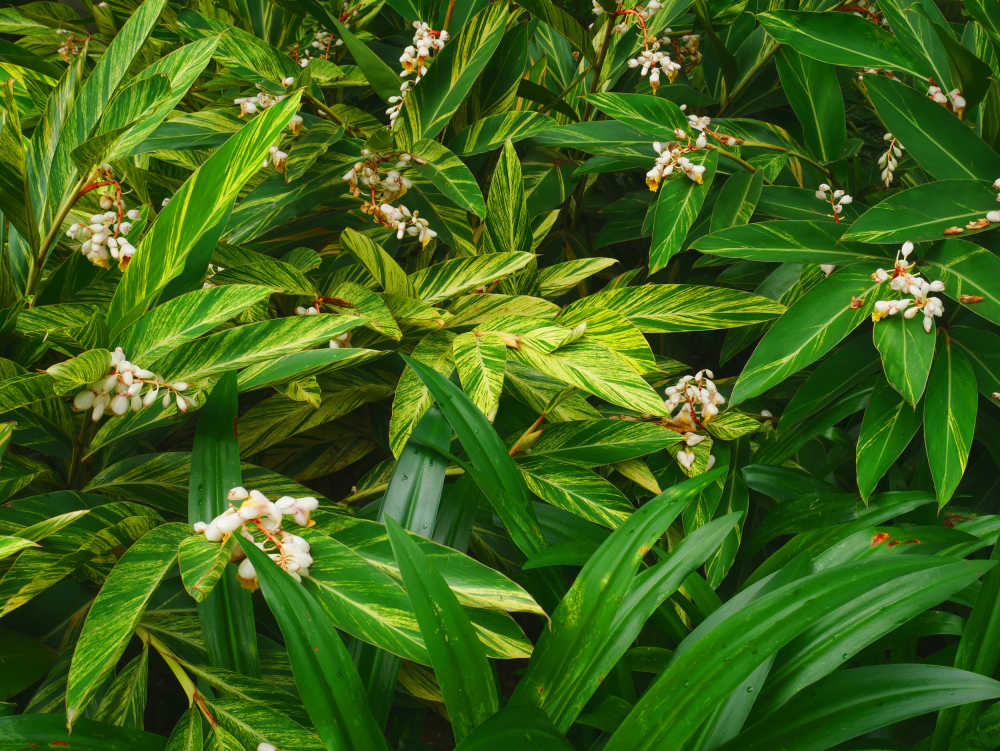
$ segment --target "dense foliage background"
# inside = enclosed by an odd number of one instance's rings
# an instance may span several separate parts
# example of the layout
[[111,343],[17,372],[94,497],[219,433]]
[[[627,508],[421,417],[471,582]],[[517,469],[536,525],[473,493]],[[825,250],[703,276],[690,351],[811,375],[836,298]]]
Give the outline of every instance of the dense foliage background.
[[358,0],[92,0],[6,4],[0,14],[0,749],[375,751],[379,749],[909,749],[982,751],[1000,746],[1000,583],[996,405],[1000,403],[1000,270],[994,224],[1000,222],[1000,7],[992,1],[782,0]]

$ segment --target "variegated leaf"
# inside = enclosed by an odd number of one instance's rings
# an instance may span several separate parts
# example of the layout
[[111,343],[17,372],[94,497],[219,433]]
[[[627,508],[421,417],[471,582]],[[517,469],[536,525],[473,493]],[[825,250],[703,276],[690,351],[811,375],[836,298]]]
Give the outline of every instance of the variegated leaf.
[[457,336],[453,343],[453,360],[463,388],[473,402],[491,421],[495,415],[502,389],[506,360],[506,343],[501,335],[494,333],[467,332]]

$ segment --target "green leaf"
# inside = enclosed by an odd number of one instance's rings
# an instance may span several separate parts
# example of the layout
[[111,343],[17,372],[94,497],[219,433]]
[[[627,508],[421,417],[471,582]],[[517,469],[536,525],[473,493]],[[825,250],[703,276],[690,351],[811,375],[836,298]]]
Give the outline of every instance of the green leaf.
[[701,183],[695,183],[682,174],[672,176],[661,185],[652,213],[652,238],[650,250],[649,269],[651,274],[665,267],[671,258],[683,249],[683,244],[700,211],[713,179],[717,162],[717,152],[711,151],[702,160],[692,159],[694,163],[701,163],[706,167]]
[[528,498],[525,483],[504,444],[483,415],[458,387],[432,368],[414,359],[404,358],[426,387],[443,412],[455,431],[472,467],[472,477],[507,529],[514,543],[527,555],[540,551],[544,546],[544,540]]
[[[337,35],[340,37],[376,93],[383,99],[387,101],[390,97],[400,95],[400,80],[398,74],[378,55],[371,50],[345,25],[336,18],[323,10],[320,18],[327,17],[336,29]],[[302,4],[311,9],[321,7],[318,3],[310,0]]]
[[202,603],[212,590],[226,571],[231,553],[231,546],[208,542],[203,535],[194,535],[181,541],[178,552],[178,560],[182,581],[187,592],[197,603]]
[[573,747],[553,725],[545,713],[532,707],[507,706],[498,713],[480,725],[456,747],[455,751],[506,751],[515,747],[524,751],[573,751]]
[[583,99],[595,105],[597,109],[610,117],[651,136],[651,141],[656,140],[670,141],[676,138],[674,131],[679,128],[687,130],[689,126],[687,117],[677,104],[665,98],[644,94],[627,94],[606,92],[587,95]]
[[[852,331],[871,313],[880,284],[871,280],[870,269],[865,265],[860,264],[837,270],[798,301],[769,329],[751,356],[734,387],[730,401],[733,405],[762,393],[813,362],[827,352]],[[858,309],[851,306],[852,296],[865,301]]]
[[836,159],[843,153],[846,142],[845,110],[840,86],[834,67],[803,56],[787,46],[778,51],[776,62],[783,90],[802,128],[803,141],[809,152],[825,163]]
[[184,380],[196,382],[216,375],[297,352],[327,341],[357,326],[363,319],[345,315],[322,314],[309,316],[296,316],[268,320],[236,327],[183,344],[155,361],[150,367],[169,381]]
[[195,707],[191,707],[181,716],[167,740],[165,751],[203,751],[202,718],[200,711]]
[[0,718],[0,747],[16,751],[23,749],[63,747],[79,751],[163,751],[166,739],[162,736],[129,728],[118,727],[81,718],[74,725],[71,733],[66,729],[65,718],[58,714],[19,714]]
[[846,227],[843,223],[799,220],[777,220],[759,222],[726,228],[698,238],[691,246],[703,253],[729,258],[736,258],[754,261],[802,263],[848,264],[871,258],[886,263],[892,262],[880,252],[861,243],[841,240]]
[[527,251],[531,249],[531,240],[528,215],[526,206],[521,166],[512,143],[508,141],[504,146],[491,181],[481,243],[483,253],[493,253],[515,251]]
[[432,183],[443,195],[460,207],[480,217],[486,216],[487,207],[475,178],[469,169],[451,150],[434,140],[424,139],[414,144],[409,153],[418,158],[414,161],[417,172]]
[[944,294],[960,303],[964,295],[983,297],[981,301],[963,303],[968,310],[995,324],[1000,325],[1000,260],[995,253],[987,249],[962,240],[946,240],[931,248],[921,259],[921,266],[927,266],[925,274],[928,278],[942,280],[945,284]]
[[618,262],[616,258],[608,258],[595,257],[569,260],[549,266],[537,272],[536,282],[539,293],[546,296],[564,293],[577,284],[589,277]]
[[922,317],[918,316],[908,320],[901,315],[895,315],[877,323],[873,328],[875,345],[880,353],[886,378],[892,387],[898,391],[910,405],[915,407],[923,393],[934,356],[934,329],[929,333],[924,330]]
[[988,182],[966,180],[940,180],[914,187],[891,195],[867,211],[851,224],[843,239],[871,243],[887,243],[900,244],[907,241],[918,242],[946,238],[945,230],[956,227],[967,235],[983,231],[989,227],[967,229],[966,224],[984,217],[996,202],[996,191]]
[[867,502],[879,481],[907,447],[920,426],[920,414],[887,383],[879,383],[876,387],[864,415],[856,448],[856,466],[858,487],[863,499]]
[[767,298],[737,290],[697,285],[675,284],[645,284],[641,286],[610,288],[573,302],[564,309],[564,316],[570,313],[580,315],[593,308],[613,310],[625,316],[645,333],[663,333],[717,329],[742,326],[769,320],[784,312],[784,306]]
[[472,155],[482,153],[503,145],[506,141],[517,142],[556,125],[556,121],[542,113],[526,111],[513,111],[489,116],[477,121],[457,134],[449,143],[454,152],[464,155]]
[[602,653],[614,643],[611,639],[625,599],[634,585],[636,573],[643,557],[698,492],[719,477],[721,470],[715,470],[698,477],[678,484],[642,506],[623,524],[609,536],[589,559],[553,614],[550,628],[543,631],[526,672],[517,686],[511,700],[514,705],[534,705],[544,710],[559,730],[567,730],[604,676],[599,666]]
[[[190,523],[210,521],[230,506],[227,496],[230,489],[242,485],[237,432],[238,401],[234,374],[227,374],[220,379],[210,394],[199,416],[192,449],[188,487],[187,515]],[[224,564],[215,588],[209,586],[215,569],[209,569],[196,578],[194,592],[189,591],[198,602],[197,592],[206,592],[198,606],[201,630],[210,661],[214,665],[252,676],[259,674],[256,630],[250,593],[241,587],[232,572],[226,577]],[[192,579],[184,550],[187,545],[196,550],[197,543],[184,540],[181,551],[181,579],[187,588]],[[216,563],[202,546],[200,558]],[[209,543],[224,552],[228,546]],[[188,539],[204,540],[202,534]]]
[[714,417],[710,421],[705,420],[705,428],[712,436],[721,440],[734,440],[757,431],[761,428],[761,423],[752,416],[730,409]]
[[[422,380],[412,368],[406,367],[397,384],[389,426],[389,445],[394,455],[400,455],[412,431],[431,404],[430,393]],[[412,351],[411,356],[414,360],[424,363],[447,376],[451,374],[453,367],[451,356],[454,333],[445,331],[435,331],[423,338]]]
[[445,703],[457,743],[499,709],[498,691],[492,671],[471,624],[448,585],[434,566],[391,517],[386,517],[385,522],[388,534],[409,598],[417,617]]
[[478,288],[508,276],[523,268],[535,258],[532,254],[524,252],[494,252],[471,258],[454,258],[422,269],[412,274],[410,278],[418,298],[427,303],[435,303]]
[[123,667],[105,691],[96,716],[96,720],[114,725],[143,729],[143,717],[147,703],[148,659],[148,648],[144,643],[142,652]]
[[[924,66],[902,47],[890,33],[862,18],[851,13],[809,12],[780,10],[757,14],[758,21],[778,42],[789,45],[798,53],[825,63],[853,68],[877,68],[906,72],[921,78],[925,76]],[[866,83],[877,77],[866,77]]]
[[75,648],[68,678],[66,699],[67,725],[71,726],[111,672],[124,651],[152,595],[176,560],[178,543],[191,532],[186,525],[173,523],[156,527],[129,548],[108,576],[89,611]]
[[307,589],[278,567],[266,554],[244,538],[237,536],[238,541],[254,568],[266,601],[280,628],[299,692],[310,718],[329,751],[384,751],[388,748],[367,705],[365,690],[345,646],[331,623],[321,616],[321,609]]
[[975,373],[964,354],[952,343],[947,332],[940,332],[938,342],[938,347],[927,385],[923,420],[926,451],[939,505],[944,506],[953,495],[965,471],[974,433],[978,406],[978,397]]
[[518,4],[567,40],[576,50],[584,55],[589,61],[594,62],[595,57],[593,45],[587,33],[575,17],[555,4],[544,0],[525,0]]
[[453,359],[463,388],[477,407],[492,421],[496,413],[502,388],[506,362],[506,343],[501,335],[494,333],[467,332],[457,336],[453,343]]
[[508,13],[506,6],[492,4],[466,22],[462,29],[434,59],[427,73],[405,98],[395,129],[407,143],[411,144],[423,139],[432,139],[443,130],[491,59],[504,34]]
[[592,522],[612,529],[616,528],[632,514],[633,507],[627,498],[610,482],[598,474],[574,464],[540,456],[529,456],[517,464],[530,491],[545,502]]
[[132,361],[143,363],[157,360],[184,344],[217,327],[270,296],[271,291],[264,286],[235,284],[194,290],[174,298],[150,310],[126,330],[121,340],[123,350]]
[[340,241],[344,248],[357,258],[382,289],[391,294],[410,296],[414,294],[413,288],[402,268],[386,251],[367,236],[351,228],[345,228],[340,237]]
[[561,422],[546,427],[530,453],[534,457],[546,457],[587,467],[593,467],[632,459],[656,452],[680,442],[684,439],[676,432],[653,423],[601,419]]
[[952,562],[900,557],[835,566],[798,579],[752,601],[710,628],[682,652],[676,652],[668,668],[660,674],[612,735],[606,747],[608,751],[644,751],[657,748],[681,748],[721,701],[743,682],[765,659],[829,613],[873,588],[915,571],[950,566]]
[[258,170],[270,147],[298,109],[300,94],[295,93],[267,110],[239,131],[202,164],[174,195],[142,239],[115,292],[107,316],[109,328],[113,335],[130,325],[152,306],[156,298],[166,285],[183,271],[188,254],[202,236],[226,216],[235,197],[246,181]]
[[732,226],[747,225],[755,210],[763,189],[764,171],[758,168],[755,172],[742,171],[732,174],[721,187],[712,212],[711,227],[715,232]]
[[838,672],[804,691],[781,709],[781,722],[771,715],[763,717],[722,748],[726,751],[763,751],[793,744],[796,751],[822,751],[847,740],[913,717],[972,702],[1000,698],[1000,682],[977,674],[937,665],[908,665],[902,664],[861,667]]
[[277,385],[292,378],[304,378],[319,374],[329,374],[341,369],[350,367],[382,355],[381,351],[343,347],[309,350],[281,357],[242,369],[238,376],[238,384],[240,392],[248,391]]
[[15,554],[26,548],[33,547],[37,547],[37,544],[31,540],[16,536],[4,535],[0,535],[0,561]]
[[[994,180],[1000,172],[1000,156],[994,151],[949,110],[933,101],[923,93],[901,83],[881,76],[867,76],[865,85],[878,114],[889,131],[893,133],[922,167],[937,179]],[[941,196],[948,195],[942,191]]]
[[111,353],[104,349],[89,350],[78,356],[49,367],[44,371],[53,377],[55,383],[52,390],[58,395],[64,395],[81,387],[102,379],[108,374],[111,361]]

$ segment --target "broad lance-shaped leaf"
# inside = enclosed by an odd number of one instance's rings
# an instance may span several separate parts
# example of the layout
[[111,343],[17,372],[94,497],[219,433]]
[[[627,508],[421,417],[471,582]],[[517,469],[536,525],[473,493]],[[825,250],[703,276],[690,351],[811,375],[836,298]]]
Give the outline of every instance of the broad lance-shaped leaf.
[[833,66],[819,62],[796,52],[788,47],[782,47],[776,56],[777,67],[784,92],[802,127],[804,144],[812,154],[827,163],[840,156],[846,144],[846,133],[844,104],[839,82]]
[[489,61],[503,37],[508,15],[507,7],[500,4],[491,4],[466,22],[462,29],[435,58],[427,73],[405,98],[394,130],[404,142],[412,144],[421,139],[432,139],[443,130]]
[[[394,454],[398,456],[403,451],[412,431],[431,404],[430,392],[424,382],[411,367],[406,367],[397,384],[389,425],[389,445]],[[449,377],[454,369],[451,357],[454,334],[449,331],[433,331],[418,343],[411,353],[412,359],[423,363]]]
[[135,362],[152,362],[187,342],[231,319],[244,310],[269,297],[272,291],[264,286],[234,284],[195,290],[176,297],[154,308],[128,328],[121,341],[122,350]]
[[702,160],[692,159],[692,161],[705,167],[701,183],[694,182],[682,173],[672,175],[661,183],[655,205],[652,209],[652,237],[649,262],[650,273],[661,270],[677,252],[681,251],[689,230],[697,218],[711,185],[718,159],[717,152],[711,151]]
[[1000,682],[986,676],[939,665],[894,664],[855,668],[837,672],[804,691],[780,710],[780,718],[770,715],[762,717],[729,743],[721,747],[719,751],[771,751],[777,748],[794,748],[798,751],[823,751],[848,740],[913,717],[972,702],[992,700],[1000,697]]
[[480,217],[486,215],[486,205],[476,180],[469,168],[449,149],[436,141],[425,139],[415,143],[410,152],[419,159],[413,161],[417,172],[432,183],[440,192],[457,205]]
[[606,308],[625,316],[644,333],[664,333],[731,328],[769,320],[784,312],[786,307],[770,299],[738,290],[698,285],[672,284],[646,284],[639,286],[607,289],[573,302],[564,309],[563,317],[570,315],[585,318],[586,310]]
[[[229,373],[221,377],[210,394],[198,418],[192,449],[188,490],[188,519],[190,523],[210,521],[230,506],[227,496],[230,489],[242,485],[237,430],[238,403],[235,373]],[[198,613],[203,637],[211,664],[253,676],[259,674],[256,630],[250,593],[239,585],[233,571],[222,563],[220,579],[212,589],[211,578],[216,574],[212,567],[195,579],[199,591],[210,589],[198,604]],[[191,587],[190,567],[181,562],[181,576],[186,587]],[[184,541],[180,556],[186,557],[183,548],[197,543]],[[203,558],[209,558],[206,551],[201,548]],[[214,543],[215,548],[226,548]]]
[[693,248],[703,253],[729,258],[782,263],[822,263],[845,265],[869,258],[888,264],[892,261],[876,248],[841,239],[846,228],[845,224],[825,221],[790,220],[761,221],[728,228],[700,237],[691,244]]
[[496,333],[467,332],[457,336],[453,343],[453,360],[464,390],[480,410],[492,421],[496,413],[503,384],[507,353],[506,343],[501,335]]
[[135,321],[152,306],[158,294],[172,279],[182,273],[188,254],[202,236],[223,219],[243,185],[258,170],[268,151],[299,106],[300,93],[296,92],[259,115],[220,147],[176,192],[142,239],[117,288],[108,311],[108,326],[113,336]]
[[[809,12],[780,10],[758,14],[758,21],[777,41],[788,45],[801,54],[826,63],[854,68],[877,68],[907,72],[925,78],[925,66],[901,46],[891,34],[867,20],[849,13]],[[866,77],[866,82],[875,77]]]
[[[995,180],[1000,171],[1000,156],[952,113],[932,100],[922,91],[917,91],[903,83],[880,76],[867,76],[865,85],[877,112],[888,130],[903,143],[907,151],[926,171],[937,179]],[[948,193],[941,191],[941,197],[946,197]]]
[[[831,349],[865,319],[873,308],[879,283],[873,282],[870,269],[865,263],[838,270],[814,288],[790,308],[767,332],[749,359],[732,392],[731,401],[733,405],[765,391],[814,361]],[[859,307],[852,307],[853,297],[863,301]]]
[[541,113],[526,111],[513,111],[489,116],[474,123],[462,131],[449,142],[450,147],[457,153],[463,155],[471,155],[489,151],[501,145],[506,141],[516,142],[529,137],[536,133],[556,125],[556,121],[547,115]]
[[[941,279],[945,284],[944,295],[965,305],[968,310],[995,324],[1000,325],[1000,259],[993,251],[963,240],[949,239],[932,247],[921,259],[921,266],[927,269],[924,273],[930,279]],[[963,296],[972,296],[972,300],[962,301]]]
[[542,632],[527,671],[515,690],[510,704],[538,706],[546,712],[558,729],[566,731],[589,696],[579,693],[588,684],[595,688],[600,676],[593,666],[600,653],[608,648],[607,638],[612,631],[622,602],[632,586],[642,558],[699,491],[719,478],[722,472],[721,468],[678,484],[646,503],[606,539],[585,565],[553,614],[550,627]]
[[923,393],[934,356],[935,342],[934,329],[929,333],[923,329],[923,316],[917,315],[909,320],[898,314],[878,322],[873,328],[874,342],[880,353],[886,378],[911,406],[915,406]]
[[876,386],[864,416],[856,447],[856,467],[858,488],[863,499],[867,501],[882,477],[907,447],[919,428],[921,415],[887,383],[882,382]]
[[687,129],[689,124],[686,116],[677,104],[667,99],[646,94],[628,94],[604,92],[587,95],[583,98],[609,117],[650,135],[652,140],[669,141],[675,139],[674,130],[678,128]]
[[968,360],[943,330],[938,336],[938,346],[928,382],[924,406],[924,437],[928,460],[940,507],[945,505],[953,495],[965,471],[975,428],[978,403],[976,376]]
[[544,712],[533,707],[527,707],[508,705],[478,727],[457,746],[455,751],[496,751],[515,747],[522,751],[574,751],[574,748],[555,727]]
[[66,394],[78,388],[94,382],[107,376],[111,361],[111,353],[104,349],[93,349],[75,357],[47,368],[45,372],[52,376],[55,382],[53,388],[54,392],[60,395]]
[[927,183],[892,194],[868,210],[852,223],[843,239],[869,243],[884,243],[901,244],[905,242],[939,241],[946,238],[945,231],[954,228],[959,228],[965,236],[984,231],[989,227],[965,228],[968,223],[985,217],[996,203],[996,191],[990,182],[982,181],[949,179]]
[[362,323],[363,319],[348,315],[322,314],[313,316],[295,316],[268,320],[231,328],[216,334],[188,342],[153,362],[151,369],[168,379],[195,381],[304,350],[330,340]]
[[830,612],[875,587],[914,571],[953,565],[950,561],[930,561],[925,557],[896,556],[882,560],[874,560],[832,567],[792,582],[754,600],[716,625],[682,653],[675,655],[668,668],[661,673],[612,735],[606,747],[610,751],[650,751],[662,748],[682,748],[719,703],[747,678],[765,659]]
[[219,581],[225,572],[228,565],[231,552],[230,546],[208,542],[203,535],[195,535],[181,541],[178,551],[178,561],[182,581],[187,592],[196,602],[202,603]]
[[394,258],[366,235],[348,227],[341,233],[340,242],[366,269],[371,276],[386,293],[413,297],[414,290],[405,272]]
[[180,540],[192,533],[187,525],[172,523],[156,527],[141,538],[125,553],[108,576],[90,609],[75,648],[68,678],[66,699],[67,723],[70,727],[111,672],[124,651],[147,604],[164,577],[174,565]]
[[631,515],[634,507],[617,487],[597,473],[570,463],[548,458],[531,456],[518,462],[518,467],[524,477],[528,487],[536,496],[550,504],[597,524],[614,529]]
[[238,541],[255,570],[265,599],[280,628],[299,692],[310,718],[329,751],[387,751],[388,747],[367,705],[366,694],[351,658],[335,628],[322,614],[322,610],[304,586],[278,567],[266,554],[238,535]]
[[409,278],[419,299],[427,303],[436,303],[457,295],[468,292],[510,275],[524,267],[534,260],[534,256],[526,252],[497,251],[470,258],[454,258],[424,268],[411,274]]
[[0,717],[0,747],[8,749],[52,748],[64,747],[78,751],[116,751],[120,749],[130,749],[134,751],[164,751],[165,738],[161,735],[80,718],[74,725],[71,733],[67,730],[64,718],[59,713],[37,714],[31,713]]
[[484,253],[492,253],[530,250],[531,240],[521,166],[512,142],[506,141],[492,177],[483,229],[481,246]]
[[763,189],[764,171],[758,168],[755,172],[744,171],[734,173],[728,178],[720,189],[711,215],[711,226],[715,231],[728,227],[746,225],[753,214],[759,201]]
[[468,618],[449,587],[436,568],[391,517],[386,517],[385,522],[388,534],[410,601],[418,620],[445,703],[457,743],[499,709],[498,691],[492,670]]
[[517,546],[527,555],[538,552],[546,545],[528,498],[526,486],[503,442],[483,415],[460,389],[432,368],[418,361],[403,357],[424,384],[454,429],[472,465],[473,479],[490,502]]

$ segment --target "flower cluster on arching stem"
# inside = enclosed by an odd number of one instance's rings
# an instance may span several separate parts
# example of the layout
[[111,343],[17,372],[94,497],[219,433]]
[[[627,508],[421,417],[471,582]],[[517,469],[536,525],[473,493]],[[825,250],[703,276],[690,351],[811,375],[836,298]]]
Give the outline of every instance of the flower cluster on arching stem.
[[930,79],[930,85],[927,92],[927,96],[937,103],[953,112],[961,119],[967,104],[966,100],[959,89],[956,88],[946,93],[935,83],[933,79]]
[[884,134],[883,139],[888,145],[886,151],[879,156],[878,163],[881,171],[880,176],[882,181],[888,189],[894,178],[894,174],[898,164],[898,159],[902,157],[903,152],[905,149],[893,135],[892,133],[888,132]]
[[[448,32],[444,30],[434,30],[426,22],[414,21],[412,26],[415,30],[411,44],[405,48],[399,59],[401,66],[400,76],[405,79],[400,86],[400,94],[388,98],[390,106],[386,111],[389,127],[393,127],[400,112],[404,101],[410,91],[422,78],[427,72],[430,61],[445,45],[449,38]],[[412,74],[413,78],[406,78]]]
[[[666,405],[671,414],[670,427],[683,433],[685,446],[677,455],[677,460],[686,469],[690,469],[695,460],[695,454],[689,449],[706,439],[704,435],[695,431],[702,430],[719,412],[719,407],[726,402],[713,381],[714,375],[711,370],[703,369],[693,375],[689,374],[679,379],[675,385],[666,388]],[[715,464],[715,457],[710,455],[708,462],[709,469]]]
[[649,191],[657,191],[662,180],[677,172],[683,173],[689,180],[702,185],[705,166],[692,161],[687,155],[699,151],[715,148],[707,139],[711,137],[725,145],[734,145],[740,143],[739,139],[712,130],[709,126],[711,122],[711,117],[691,114],[688,118],[688,126],[696,136],[681,128],[676,128],[674,132],[675,140],[666,143],[655,142],[651,145],[657,156],[653,166],[646,174],[645,178]]
[[129,411],[137,412],[152,405],[162,392],[162,405],[165,409],[173,400],[179,410],[185,411],[196,403],[192,398],[183,394],[190,386],[182,381],[170,383],[151,371],[140,367],[128,361],[122,349],[118,346],[112,354],[109,374],[101,379],[90,384],[74,396],[73,406],[77,411],[92,409],[92,420],[96,422],[107,412],[120,416]]
[[[403,204],[394,205],[413,185],[404,172],[420,159],[408,153],[379,155],[362,148],[363,161],[356,162],[342,178],[348,182],[351,195],[363,200],[362,211],[372,216],[375,221],[394,230],[399,240],[407,236],[417,237],[424,246],[438,234],[431,228],[427,220],[419,216],[419,211],[412,211]],[[394,163],[386,170],[386,163]]]
[[844,207],[853,202],[853,197],[841,189],[832,190],[830,185],[823,183],[819,185],[815,195],[819,199],[829,203],[831,207],[833,219],[839,223]]
[[932,330],[934,318],[942,316],[944,308],[941,299],[930,295],[931,292],[943,292],[946,286],[941,280],[929,281],[922,277],[915,270],[915,262],[908,260],[914,249],[913,242],[906,241],[897,253],[892,271],[880,268],[872,274],[873,281],[880,282],[890,281],[890,288],[906,296],[891,300],[880,300],[875,302],[871,320],[877,322],[892,315],[901,314],[906,319],[912,319],[919,313],[923,314],[923,328],[928,334]]
[[[303,538],[282,528],[284,517],[291,517],[299,526],[308,527],[313,525],[310,515],[318,506],[318,500],[310,496],[298,498],[283,496],[272,502],[260,490],[236,487],[228,490],[227,499],[240,505],[232,505],[209,522],[196,522],[193,526],[195,532],[203,534],[208,542],[220,542],[237,532],[265,553],[297,581],[308,574],[308,569],[313,564],[309,543]],[[245,588],[257,589],[257,577],[255,569],[239,547],[234,550],[234,560],[240,560],[236,574]]]
[[81,196],[93,190],[99,191],[99,206],[104,211],[91,215],[86,223],[81,222],[73,223],[65,232],[70,239],[82,241],[78,249],[93,265],[109,269],[111,260],[117,261],[123,271],[137,250],[127,237],[133,227],[133,223],[141,218],[141,212],[135,209],[127,210],[125,206],[120,183],[114,178],[112,165],[104,164],[95,170],[90,182],[79,194]]

